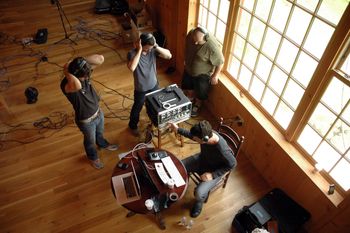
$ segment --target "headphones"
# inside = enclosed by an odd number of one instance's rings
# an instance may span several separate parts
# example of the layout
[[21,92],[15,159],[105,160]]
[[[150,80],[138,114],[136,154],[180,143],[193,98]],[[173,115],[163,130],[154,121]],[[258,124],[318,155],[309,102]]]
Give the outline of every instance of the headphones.
[[[208,142],[209,140],[209,138],[207,130],[206,130],[204,121],[200,121],[202,122],[199,122],[199,127],[201,131],[202,136],[201,140],[205,142]],[[202,135],[206,134],[205,135],[205,136]]]
[[90,76],[91,72],[91,68],[89,64],[84,58],[80,57],[79,57],[75,59],[74,59],[70,65],[69,66],[68,71],[73,75],[78,78],[85,76],[91,77]]
[[36,102],[37,102],[38,96],[38,90],[34,87],[29,87],[25,89],[25,93],[24,93],[27,99],[27,104],[32,104]]
[[204,39],[206,42],[209,38],[209,33],[207,29],[201,26],[197,26],[195,29],[195,31],[198,31],[204,34]]
[[141,45],[143,46],[148,45],[153,45],[151,46],[155,45],[156,41],[153,35],[154,34],[148,33],[142,33],[140,36],[141,41]]

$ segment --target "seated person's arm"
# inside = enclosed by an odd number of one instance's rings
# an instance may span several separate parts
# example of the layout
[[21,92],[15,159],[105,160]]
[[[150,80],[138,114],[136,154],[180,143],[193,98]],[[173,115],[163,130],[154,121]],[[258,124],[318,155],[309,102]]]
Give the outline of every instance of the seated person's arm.
[[191,139],[193,138],[190,132],[190,131],[187,130],[182,128],[179,128],[177,124],[173,123],[169,123],[169,127],[173,130],[171,131],[178,133],[183,136]]

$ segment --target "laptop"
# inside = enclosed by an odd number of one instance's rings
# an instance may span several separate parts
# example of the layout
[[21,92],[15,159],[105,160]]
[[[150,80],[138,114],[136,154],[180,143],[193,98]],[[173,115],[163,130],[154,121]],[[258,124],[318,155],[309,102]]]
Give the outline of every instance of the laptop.
[[118,204],[124,204],[132,202],[141,199],[141,192],[139,183],[135,170],[134,166],[132,161],[131,160],[132,172],[129,172],[115,176],[112,177],[112,182],[115,194],[116,199]]

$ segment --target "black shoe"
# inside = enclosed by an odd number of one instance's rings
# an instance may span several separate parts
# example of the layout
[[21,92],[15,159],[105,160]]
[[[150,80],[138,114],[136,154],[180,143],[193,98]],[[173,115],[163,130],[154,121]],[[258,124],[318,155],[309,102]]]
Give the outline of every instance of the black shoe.
[[195,218],[200,215],[203,205],[203,202],[200,202],[196,201],[191,210],[190,216],[193,218]]

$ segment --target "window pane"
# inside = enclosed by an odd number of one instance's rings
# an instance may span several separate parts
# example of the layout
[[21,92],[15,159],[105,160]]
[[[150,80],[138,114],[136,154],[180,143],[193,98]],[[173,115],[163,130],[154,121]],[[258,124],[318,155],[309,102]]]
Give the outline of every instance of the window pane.
[[304,89],[307,87],[316,68],[318,64],[319,63],[305,53],[301,52],[298,59],[296,63],[296,65],[292,73],[292,76],[303,85]]
[[283,68],[289,73],[294,62],[298,51],[298,48],[287,40],[285,39],[283,39],[281,48],[278,55],[277,62]]
[[281,102],[280,101],[279,107],[278,105],[277,110],[275,116],[274,116],[278,123],[285,129],[287,128],[289,124],[294,113],[285,103]]
[[199,21],[200,26],[201,25],[205,25],[206,27],[207,23],[207,16],[208,12],[205,8],[201,8],[200,13],[201,11]]
[[242,59],[243,51],[245,43],[245,40],[241,37],[236,34],[237,36],[235,38],[234,47],[233,51],[234,55],[238,57],[240,59]]
[[350,76],[350,54],[348,54],[346,59],[342,66],[341,65],[341,70],[349,76],[347,77],[349,80]]
[[254,75],[251,87],[250,92],[255,99],[259,102],[260,102],[265,85],[260,79],[255,76]]
[[245,1],[240,1],[242,5],[243,2],[243,6],[251,12],[252,12],[255,0],[243,0]]
[[320,146],[316,151],[313,157],[318,164],[319,162],[324,169],[324,170],[328,172],[335,164],[340,158],[340,156],[327,142],[323,141]]
[[252,26],[252,30],[250,31],[249,40],[250,42],[258,48],[260,47],[261,42],[265,28],[265,24],[264,24],[259,20],[257,18],[253,17]]
[[268,28],[267,33],[265,39],[263,43],[262,51],[269,57],[273,60],[275,58],[278,47],[281,39],[281,35],[276,32],[270,28]]
[[241,71],[239,77],[239,84],[240,82],[242,86],[246,89],[248,89],[252,74],[252,73],[246,66],[242,65]]
[[292,106],[293,109],[295,110],[300,102],[301,99],[304,93],[304,89],[298,84],[293,80],[291,79],[289,80],[284,93],[283,96],[284,101],[285,101]]
[[316,18],[314,22],[312,25],[311,30],[306,40],[305,45],[304,45],[306,49],[318,58],[320,59],[334,31],[334,28],[317,19]]
[[315,9],[317,5],[318,1],[312,0],[298,0],[297,2],[298,4],[303,6],[313,12],[314,12]]
[[215,34],[216,24],[217,18],[213,14],[209,12],[208,23],[207,27],[205,28],[209,29],[207,30],[213,34]]
[[309,125],[306,125],[302,132],[297,141],[306,151],[310,155],[314,153],[315,150],[320,143],[322,139]]
[[258,51],[249,44],[247,44],[247,46],[243,61],[244,64],[248,66],[251,70],[253,70],[255,65],[258,53]]
[[250,22],[251,15],[244,10],[240,10],[241,15],[240,16],[239,18],[238,31],[244,38],[247,38],[247,34],[249,26],[249,22]]
[[208,0],[201,0],[201,4],[205,6],[207,9],[208,7]]
[[257,66],[256,72],[260,77],[262,79],[266,82],[270,73],[272,65],[272,63],[268,58],[261,54],[260,53],[259,60]]
[[350,127],[344,122],[340,120],[337,120],[335,124],[327,136],[327,140],[337,149],[338,149],[343,155],[348,148],[349,148],[350,144]]
[[339,21],[349,2],[349,0],[336,0],[338,1],[330,0],[323,0],[320,8],[318,12],[318,16],[319,15],[326,19],[335,24],[338,24]]
[[257,16],[261,18],[264,22],[267,22],[267,20],[271,7],[271,0],[259,0],[257,3],[256,9],[255,12]]
[[222,45],[224,41],[225,31],[226,29],[226,25],[220,20],[218,20],[217,28],[215,36]]
[[267,111],[270,115],[272,115],[276,107],[278,101],[278,97],[268,88],[267,87],[265,94],[263,98],[262,105]]
[[316,108],[311,117],[309,121],[310,126],[312,126],[321,136],[325,136],[325,135],[332,125],[336,118],[336,116],[323,105],[320,102]]
[[280,69],[278,67],[274,66],[272,72],[271,77],[268,83],[268,84],[272,89],[276,91],[278,95],[281,95],[281,93],[285,85],[287,79],[287,75]]
[[350,123],[350,105],[347,106],[347,107],[343,112],[341,116],[342,120],[348,123],[349,125]]
[[300,45],[305,35],[307,29],[309,25],[311,19],[311,15],[305,11],[297,7],[295,7],[286,33],[288,37]]
[[227,19],[229,10],[230,3],[229,0],[221,0],[220,2],[220,6],[218,16],[224,23],[227,23]]
[[281,0],[283,1],[276,1],[275,4],[270,22],[271,25],[276,28],[279,32],[283,32],[285,27],[286,22],[291,8],[291,4],[286,0]]
[[339,114],[349,100],[350,96],[350,87],[346,86],[343,82],[339,81],[337,78],[333,78],[331,82],[323,96],[321,100],[328,106],[337,113]]
[[330,173],[330,174],[345,191],[348,191],[350,188],[350,178],[349,180],[350,174],[350,163],[344,159],[341,159],[340,161]]
[[236,59],[236,58],[232,56],[232,58],[231,63],[230,63],[228,72],[236,79],[238,78],[238,72],[240,64],[240,61]]
[[216,15],[217,15],[218,9],[218,5],[219,1],[215,1],[211,0],[210,3],[209,8],[210,12],[211,12]]

